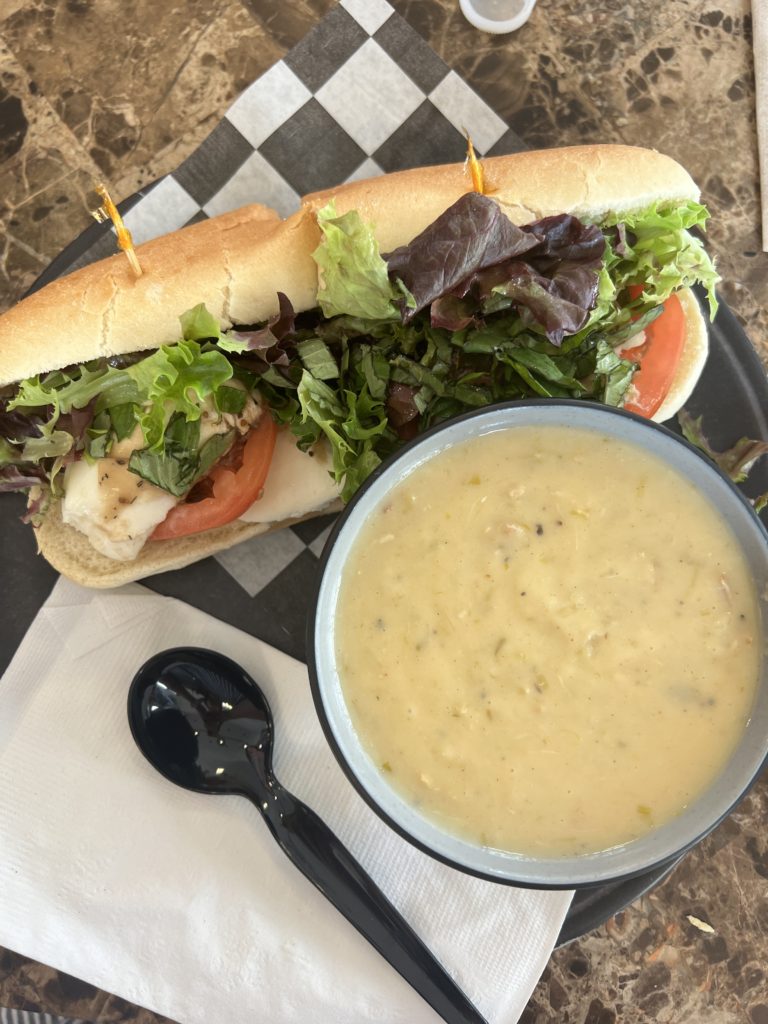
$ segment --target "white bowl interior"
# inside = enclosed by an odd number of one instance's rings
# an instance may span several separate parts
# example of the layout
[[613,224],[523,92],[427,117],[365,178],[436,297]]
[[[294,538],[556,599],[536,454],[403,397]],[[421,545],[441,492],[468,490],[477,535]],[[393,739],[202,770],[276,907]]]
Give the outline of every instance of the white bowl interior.
[[512,404],[496,407],[452,422],[409,447],[371,483],[347,513],[326,560],[318,595],[314,631],[315,685],[338,753],[371,801],[394,825],[423,847],[460,868],[492,878],[536,886],[572,886],[603,883],[616,878],[639,873],[673,857],[710,830],[737,801],[755,777],[768,752],[768,664],[763,656],[761,678],[749,723],[741,743],[712,787],[675,819],[640,838],[605,851],[575,857],[537,858],[482,847],[446,832],[415,809],[388,783],[362,744],[348,712],[336,664],[336,609],[342,575],[351,548],[370,513],[400,481],[440,452],[464,440],[515,426],[575,426],[639,445],[674,468],[694,484],[720,512],[740,544],[751,567],[759,600],[764,640],[768,611],[768,536],[749,507],[714,467],[669,433],[605,407],[557,402]]

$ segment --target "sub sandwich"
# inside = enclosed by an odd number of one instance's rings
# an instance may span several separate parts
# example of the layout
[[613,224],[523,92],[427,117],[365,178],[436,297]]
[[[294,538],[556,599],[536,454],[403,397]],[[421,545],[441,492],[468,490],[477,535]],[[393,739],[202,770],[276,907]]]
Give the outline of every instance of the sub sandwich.
[[138,246],[139,277],[122,254],[83,268],[29,296],[0,318],[0,491],[27,491],[27,513],[43,554],[60,572],[87,586],[112,586],[187,564],[259,533],[340,507],[385,457],[423,428],[477,406],[533,396],[581,398],[623,407],[658,420],[670,418],[689,397],[707,357],[707,328],[692,286],[702,284],[714,315],[717,275],[696,231],[708,217],[695,184],[680,164],[654,151],[620,146],[596,146],[522,153],[482,161],[482,178],[473,162],[400,172],[307,196],[290,219],[255,204]]

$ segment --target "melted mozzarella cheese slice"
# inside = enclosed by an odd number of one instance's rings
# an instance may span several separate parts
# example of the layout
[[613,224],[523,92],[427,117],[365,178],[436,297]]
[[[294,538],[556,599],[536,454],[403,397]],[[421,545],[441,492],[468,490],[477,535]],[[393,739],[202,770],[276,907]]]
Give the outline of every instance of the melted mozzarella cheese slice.
[[68,466],[64,478],[64,496],[61,502],[62,520],[85,534],[93,547],[105,556],[118,561],[129,561],[135,558],[158,524],[163,521],[178,499],[140,477],[128,469],[124,459],[104,458],[89,464],[84,458]]
[[627,352],[644,344],[646,340],[645,330],[641,330],[634,334],[618,345],[614,349],[617,355],[623,356]]
[[287,427],[278,431],[274,453],[261,497],[239,518],[244,521],[258,523],[273,523],[302,516],[321,509],[339,497],[340,485],[336,483],[331,473],[332,466],[329,448],[324,442],[314,447],[313,454],[303,452],[297,447],[295,438]]
[[[131,472],[127,466],[127,457],[140,440],[140,435],[112,448],[114,456],[89,463],[84,459],[67,466],[64,479],[64,496],[61,503],[62,521],[84,533],[93,547],[105,556],[118,561],[129,561],[136,558],[156,527],[177,503],[178,499]],[[316,446],[312,455],[299,450],[290,431],[285,428],[278,432],[274,454],[262,495],[240,518],[246,522],[273,523],[302,516],[325,507],[339,497],[340,487],[332,478],[330,451],[325,443]]]

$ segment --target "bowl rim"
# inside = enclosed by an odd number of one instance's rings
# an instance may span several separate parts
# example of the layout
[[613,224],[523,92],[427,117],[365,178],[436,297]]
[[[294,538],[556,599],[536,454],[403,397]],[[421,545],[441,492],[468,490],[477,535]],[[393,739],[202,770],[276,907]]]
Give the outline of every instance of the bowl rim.
[[[535,398],[495,403],[480,407],[439,423],[418,434],[381,463],[355,493],[333,525],[320,557],[307,623],[307,664],[313,701],[327,742],[344,774],[372,810],[401,837],[422,852],[454,869],[483,879],[533,889],[560,889],[587,888],[632,879],[679,859],[708,835],[741,803],[768,764],[768,731],[762,744],[762,753],[739,783],[738,791],[714,817],[682,842],[666,847],[631,868],[610,868],[619,851],[641,848],[641,842],[669,830],[687,811],[636,840],[609,849],[576,857],[541,858],[503,853],[505,870],[489,870],[449,856],[413,834],[389,813],[363,783],[349,762],[333,728],[327,712],[316,647],[322,623],[319,616],[329,567],[339,540],[358,507],[383,476],[393,474],[392,487],[397,486],[408,473],[398,475],[397,466],[413,458],[413,452],[428,447],[435,437],[461,428],[464,423],[478,419],[490,421],[500,416],[550,408],[574,410],[575,415],[624,419],[635,424],[628,429],[633,433],[648,430],[682,448],[704,465],[708,473],[731,493],[726,501],[736,501],[736,508],[747,512],[752,527],[760,538],[764,560],[768,567],[768,531],[746,496],[710,458],[687,439],[666,426],[623,409],[577,399]],[[764,647],[768,636],[768,615],[761,614],[764,652],[756,696],[768,688],[768,666]],[[710,787],[691,804],[695,807],[726,773],[741,742]],[[549,872],[578,864],[567,876],[552,879]],[[683,470],[673,465],[698,491],[702,491]],[[749,562],[742,539],[736,535],[737,543]],[[486,848],[468,842],[467,846],[480,852]],[[762,614],[765,595],[758,593]],[[723,517],[723,510],[713,500],[712,504]],[[629,437],[625,442],[642,444]],[[444,447],[428,456],[433,459]],[[648,452],[665,461],[664,455]],[[382,777],[382,785],[392,791]],[[584,429],[595,428],[574,423]],[[519,873],[513,868],[523,866]],[[437,827],[435,831],[448,835]]]

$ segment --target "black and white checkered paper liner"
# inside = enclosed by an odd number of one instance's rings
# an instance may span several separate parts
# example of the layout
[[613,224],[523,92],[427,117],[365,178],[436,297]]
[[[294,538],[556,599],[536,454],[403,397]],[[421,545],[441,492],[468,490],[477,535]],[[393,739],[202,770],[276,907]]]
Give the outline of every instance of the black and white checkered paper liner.
[[[480,155],[512,152],[525,148],[521,140],[477,93],[472,90],[384,0],[341,0],[296,47],[245,90],[198,149],[176,170],[129,203],[124,218],[137,243],[251,202],[260,202],[287,216],[298,208],[301,195],[344,182],[417,166],[464,160],[468,130]],[[151,588],[181,598],[303,660],[306,615],[319,559],[332,519],[324,517],[248,541],[189,568],[146,581]],[[97,225],[55,263],[56,273],[64,273],[116,251],[112,232]]]
[[0,1024],[87,1024],[87,1022],[70,1018],[65,1018],[47,1013],[42,1013],[32,1012],[7,1008],[0,1008]]

